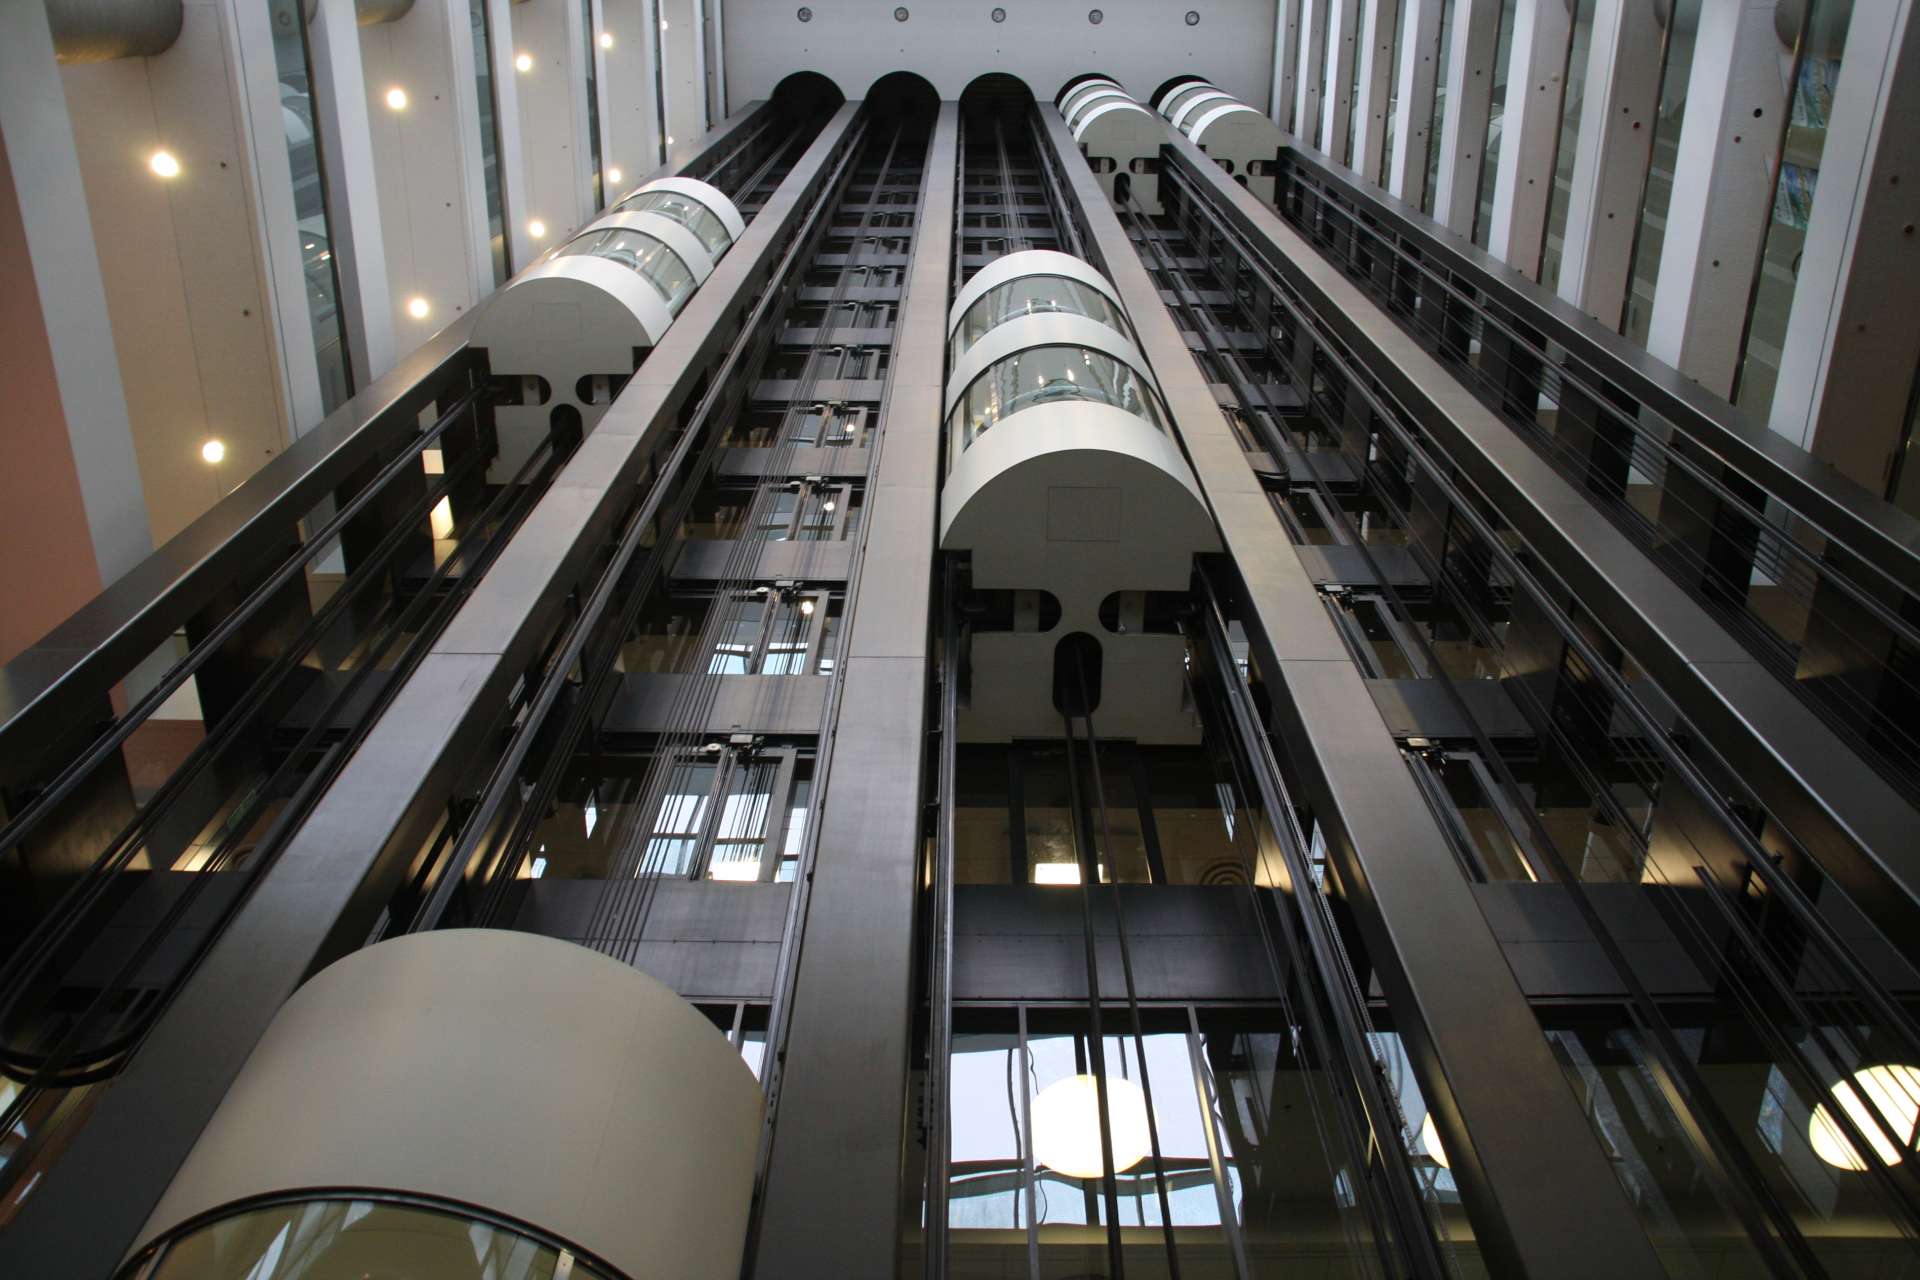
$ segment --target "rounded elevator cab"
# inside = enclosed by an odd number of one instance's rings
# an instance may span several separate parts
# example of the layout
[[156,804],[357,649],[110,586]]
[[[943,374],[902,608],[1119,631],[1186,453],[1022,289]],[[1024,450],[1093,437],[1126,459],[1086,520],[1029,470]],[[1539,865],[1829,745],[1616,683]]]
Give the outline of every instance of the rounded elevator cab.
[[1074,141],[1080,146],[1108,198],[1121,205],[1130,197],[1150,212],[1159,213],[1158,156],[1166,140],[1164,128],[1147,109],[1108,76],[1092,75],[1069,80],[1055,100]]
[[367,1274],[469,1280],[734,1280],[741,1263],[763,1107],[760,1085],[722,1033],[673,991],[627,964],[571,942],[506,930],[463,929],[399,937],[350,954],[309,979],[278,1012],[150,1218],[122,1275],[149,1280],[242,1280],[264,1274],[296,1280],[346,1280]]
[[1262,201],[1271,205],[1274,199],[1277,158],[1282,142],[1281,131],[1264,112],[1246,104],[1209,81],[1198,78],[1179,78],[1160,92],[1154,108],[1179,132],[1190,139]]
[[518,384],[519,395],[495,407],[500,449],[489,474],[498,481],[510,477],[542,439],[553,430],[590,431],[649,349],[658,342],[746,225],[731,201],[715,187],[695,179],[673,177],[646,183],[530,266],[487,300],[476,316],[470,344],[487,352],[491,372]]
[[961,730],[974,741],[1058,733],[1053,695],[1055,649],[1063,638],[1079,632],[1098,639],[1106,687],[1131,690],[1102,723],[1102,732],[1152,741],[1181,741],[1193,731],[1191,713],[1183,714],[1182,642],[1179,636],[1136,634],[1101,623],[1102,608],[1114,594],[1187,591],[1194,553],[1219,549],[1211,518],[1173,431],[1171,417],[1116,289],[1088,263],[1062,253],[1040,250],[1005,255],[977,273],[960,291],[949,313],[950,369],[944,401],[949,460],[941,497],[941,547],[970,553],[974,589],[1044,592],[1059,603],[1059,616],[1044,628],[974,634],[970,658],[975,696]]

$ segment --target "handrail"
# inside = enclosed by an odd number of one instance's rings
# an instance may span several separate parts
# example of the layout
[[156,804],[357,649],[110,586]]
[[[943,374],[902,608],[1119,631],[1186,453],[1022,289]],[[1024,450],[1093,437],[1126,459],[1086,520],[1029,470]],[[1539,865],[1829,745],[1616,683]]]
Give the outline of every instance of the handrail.
[[418,414],[436,400],[465,390],[461,376],[479,368],[479,356],[467,346],[472,313],[453,322],[291,444],[209,510],[0,669],[0,759],[8,762],[0,782],[17,781],[21,771],[37,771],[49,742],[69,745],[72,726],[95,721],[113,689],[186,622],[249,570],[272,571],[264,559],[282,551],[300,519],[364,466],[419,430]]
[[[1795,505],[1813,491],[1789,482],[1822,466],[1793,444],[1720,404],[1710,416],[1655,424],[1656,404],[1633,398],[1646,379],[1611,380],[1627,368],[1599,339],[1623,348],[1625,342],[1523,278],[1495,278],[1455,236],[1413,224],[1401,213],[1385,228],[1368,218],[1369,196],[1320,166],[1282,165],[1278,203],[1281,216],[1323,246],[1331,266],[1373,291],[1418,341],[1462,366],[1462,378],[1537,451],[1593,499],[1598,507],[1810,708],[1839,730],[1856,736],[1875,771],[1911,796],[1920,796],[1919,745],[1898,707],[1920,695],[1913,655],[1920,654],[1919,559],[1880,538],[1848,542],[1860,530],[1919,523],[1828,469],[1813,508]],[[1568,448],[1558,429],[1538,422],[1534,400],[1557,406],[1563,420],[1572,404],[1596,415],[1589,445]],[[1711,549],[1662,535],[1675,518],[1745,545],[1743,564],[1718,564]],[[1769,466],[1743,474],[1725,442],[1742,440],[1741,431],[1766,438],[1763,461],[1795,460],[1799,472]],[[1804,611],[1808,633],[1750,598],[1748,572]],[[1826,649],[1845,650],[1842,664],[1890,683],[1879,696],[1830,675],[1836,663]],[[1627,496],[1630,475],[1639,475],[1660,496],[1658,517]],[[1678,376],[1640,352],[1638,364]],[[1468,355],[1476,334],[1482,347],[1477,362]],[[1786,475],[1789,492],[1768,489]],[[1802,659],[1817,644],[1811,668]]]
[[1292,174],[1305,171],[1323,191],[1331,190],[1397,236],[1414,242],[1424,256],[1451,271],[1471,275],[1477,287],[1525,317],[1526,322],[1577,361],[1675,427],[1684,438],[1717,457],[1911,593],[1920,596],[1920,521],[1702,387],[1572,304],[1412,207],[1367,183],[1363,177],[1291,143],[1282,149],[1278,191],[1284,192]]

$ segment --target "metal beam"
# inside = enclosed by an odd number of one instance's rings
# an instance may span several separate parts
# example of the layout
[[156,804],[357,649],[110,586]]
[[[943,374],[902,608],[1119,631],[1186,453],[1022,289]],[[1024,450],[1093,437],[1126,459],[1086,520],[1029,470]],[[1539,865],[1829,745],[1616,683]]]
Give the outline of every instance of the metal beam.
[[[1043,109],[1049,135],[1080,206],[1101,265],[1121,293],[1247,593],[1259,666],[1271,683],[1290,754],[1310,781],[1312,808],[1329,833],[1329,855],[1355,913],[1444,1142],[1483,1257],[1493,1274],[1570,1278],[1663,1275],[1663,1268],[1561,1072],[1465,877],[1461,874],[1301,561],[1149,276],[1056,112]],[[1187,141],[1170,133],[1182,163],[1196,160],[1277,227],[1277,218]],[[1376,325],[1392,323],[1355,296]]]
[[812,884],[797,945],[800,958],[794,985],[752,1273],[760,1277],[893,1275],[899,1246],[902,1162],[910,1118],[906,1088],[913,1029],[914,915],[920,884],[923,761],[928,727],[929,626],[938,492],[938,442],[955,212],[958,106],[943,102],[928,145],[905,294],[901,305],[875,483],[867,498],[866,552],[854,598],[841,704],[834,732]]

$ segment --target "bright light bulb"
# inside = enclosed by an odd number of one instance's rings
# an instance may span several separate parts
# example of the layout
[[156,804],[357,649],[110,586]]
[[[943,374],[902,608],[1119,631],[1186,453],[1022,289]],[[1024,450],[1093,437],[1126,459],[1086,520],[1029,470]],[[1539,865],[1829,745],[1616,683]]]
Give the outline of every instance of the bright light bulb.
[[[1905,1144],[1910,1144],[1920,1121],[1920,1068],[1906,1065],[1883,1065],[1862,1069],[1849,1081],[1838,1082],[1831,1091],[1857,1130],[1866,1138],[1883,1163],[1890,1166],[1901,1162],[1904,1152],[1887,1138],[1888,1129]],[[1816,1155],[1832,1167],[1857,1173],[1867,1170],[1867,1162],[1833,1115],[1829,1103],[1816,1106],[1808,1126],[1809,1141]]]
[[[1040,1092],[1033,1101],[1032,1128],[1035,1162],[1068,1178],[1089,1179],[1105,1175],[1099,1120],[1098,1083],[1092,1075],[1081,1074],[1061,1079]],[[1113,1166],[1116,1174],[1127,1171],[1149,1155],[1151,1149],[1145,1097],[1138,1085],[1124,1078],[1110,1077],[1106,1080],[1107,1116],[1113,1149]]]
[[823,510],[828,513],[833,512],[836,508],[836,504],[834,500],[830,499],[823,503]]
[[660,25],[662,30],[664,31],[669,29],[670,25],[669,20],[662,18]]
[[666,145],[671,146],[675,143],[673,138],[670,134],[666,139]]
[[176,157],[170,152],[163,149],[155,151],[150,157],[149,166],[152,172],[158,176],[167,179],[177,177],[181,171],[181,167]]
[[205,462],[216,465],[222,462],[226,453],[226,447],[222,441],[216,438],[205,441],[201,447],[200,454]]
[[609,167],[606,172],[606,178],[608,182],[616,184],[620,183],[624,177],[621,169],[617,167]]
[[409,99],[405,89],[398,87],[393,87],[388,90],[385,96],[386,105],[393,111],[402,111],[407,107]]
[[810,616],[814,613],[815,607],[814,602],[810,599],[802,601],[800,605],[800,612],[805,616]]
[[1431,1112],[1423,1122],[1421,1133],[1421,1143],[1428,1155],[1443,1168],[1450,1169],[1450,1160],[1440,1139]]
[[602,32],[598,38],[600,47],[604,50],[610,50],[614,45],[614,36],[609,32]]
[[533,59],[530,54],[522,52],[515,57],[514,61],[515,69],[521,73],[530,72],[533,66]]
[[407,301],[406,308],[409,315],[416,319],[426,319],[430,313],[430,305],[424,297],[416,296]]
[[535,239],[543,239],[547,233],[546,224],[541,220],[536,218],[529,221],[527,228],[528,234]]

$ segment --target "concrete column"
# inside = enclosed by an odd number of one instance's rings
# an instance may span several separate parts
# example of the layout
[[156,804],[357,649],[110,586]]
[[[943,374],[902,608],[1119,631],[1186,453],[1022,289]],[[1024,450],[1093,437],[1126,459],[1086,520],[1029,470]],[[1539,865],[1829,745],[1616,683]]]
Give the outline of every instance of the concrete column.
[[605,29],[614,36],[614,46],[602,56],[607,107],[602,119],[604,163],[622,170],[622,182],[614,184],[628,189],[663,160],[663,132],[658,106],[657,23],[650,0],[601,0]]
[[1380,179],[1392,82],[1393,57],[1401,0],[1367,0],[1359,59],[1357,92],[1354,103],[1354,143],[1349,165],[1370,181]]
[[1445,54],[1437,46],[1445,0],[1401,0],[1407,11],[1402,28],[1397,73],[1394,139],[1388,161],[1387,188],[1394,197],[1418,208],[1424,200],[1438,61]]
[[1353,103],[1351,91],[1358,52],[1358,13],[1363,0],[1328,0],[1328,19],[1322,116],[1319,145],[1321,150],[1337,163],[1346,163],[1346,141]]
[[390,371],[397,357],[391,285],[389,281],[364,74],[354,0],[319,0],[308,30],[309,49],[315,80],[311,101],[320,140],[328,202],[328,216],[346,334],[357,388]]
[[1630,284],[1631,253],[1645,188],[1661,84],[1663,31],[1652,7],[1633,0],[1596,0],[1557,290],[1562,297],[1611,327],[1618,326]]
[[1432,217],[1463,237],[1472,235],[1490,115],[1501,0],[1454,0],[1449,45],[1443,55],[1447,60],[1446,102],[1442,124]]
[[657,0],[661,23],[659,34],[660,63],[665,85],[667,135],[681,143],[690,141],[707,131],[705,68],[701,35],[701,6],[698,0]]
[[496,154],[504,208],[510,275],[526,267],[541,249],[528,231],[530,191],[526,157],[522,142],[520,74],[517,69],[518,50],[514,38],[511,0],[485,0],[490,37],[491,71],[495,98]]
[[0,411],[0,430],[9,444],[9,464],[0,475],[0,542],[9,548],[0,588],[8,605],[0,611],[0,661],[15,655],[151,551],[150,529],[81,172],[45,8],[35,3],[0,6],[0,280],[0,334],[7,356],[7,399]]
[[1284,130],[1291,132],[1291,116],[1294,104],[1299,52],[1299,0],[1276,0],[1272,85],[1270,94],[1269,115]]
[[1749,295],[1771,212],[1773,176],[1787,96],[1787,51],[1776,33],[1774,0],[1726,0],[1701,7],[1647,342],[1648,350],[1722,397],[1729,394],[1737,366]]
[[[515,74],[519,99],[520,149],[526,180],[526,201],[517,219],[528,238],[532,257],[561,242],[590,218],[592,170],[586,127],[584,83],[586,38],[577,0],[530,0],[510,6],[515,59],[530,59],[530,67]],[[533,234],[536,223],[545,235]]]
[[[423,0],[395,21],[371,24],[358,29],[373,165],[388,273],[388,318],[394,334],[394,356],[407,352],[492,292],[493,280],[469,12],[466,0]],[[414,315],[410,306],[425,303],[426,315]]]
[[1516,4],[1510,45],[1502,143],[1496,171],[1489,251],[1531,279],[1538,279],[1563,111],[1565,80],[1572,21],[1568,0],[1534,0]]
[[1324,86],[1323,68],[1328,30],[1328,6],[1335,0],[1300,0],[1297,69],[1295,84],[1295,107],[1292,133],[1316,146],[1320,135],[1318,125]]
[[1884,493],[1902,433],[1913,371],[1920,362],[1920,331],[1912,317],[1914,285],[1920,274],[1920,167],[1915,161],[1916,121],[1920,121],[1920,20],[1914,0],[1892,0],[1880,5],[1857,5],[1849,28],[1792,305],[1769,425],[1876,493]]

